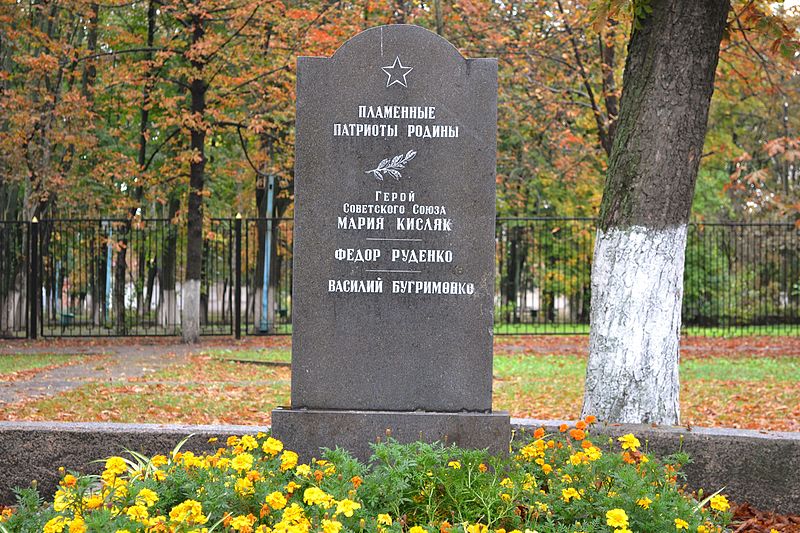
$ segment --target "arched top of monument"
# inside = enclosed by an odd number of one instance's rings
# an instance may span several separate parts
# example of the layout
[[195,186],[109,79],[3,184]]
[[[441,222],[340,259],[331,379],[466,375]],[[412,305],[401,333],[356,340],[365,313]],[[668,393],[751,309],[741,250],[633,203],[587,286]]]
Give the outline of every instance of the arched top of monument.
[[409,24],[394,24],[373,27],[359,33],[349,39],[338,48],[330,58],[335,59],[346,57],[352,51],[358,50],[364,47],[379,47],[382,55],[384,55],[384,49],[402,39],[410,39],[422,48],[432,51],[434,46],[439,53],[451,53],[453,57],[462,60],[467,60],[453,44],[439,35],[423,27]]

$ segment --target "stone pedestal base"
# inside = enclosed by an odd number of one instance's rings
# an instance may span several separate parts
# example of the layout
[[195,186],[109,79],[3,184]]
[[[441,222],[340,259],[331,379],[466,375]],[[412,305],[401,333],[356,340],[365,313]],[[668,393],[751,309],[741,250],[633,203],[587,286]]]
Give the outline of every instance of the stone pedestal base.
[[307,461],[312,457],[320,458],[320,447],[334,448],[338,446],[349,451],[360,460],[366,460],[372,455],[370,444],[387,438],[387,434],[398,441],[404,443],[420,440],[428,442],[438,441],[466,448],[480,449],[487,448],[493,453],[507,453],[511,434],[510,418],[507,412],[481,413],[362,411],[309,410],[302,409],[277,409],[272,411],[272,435],[284,442],[285,447],[298,453],[302,461]]

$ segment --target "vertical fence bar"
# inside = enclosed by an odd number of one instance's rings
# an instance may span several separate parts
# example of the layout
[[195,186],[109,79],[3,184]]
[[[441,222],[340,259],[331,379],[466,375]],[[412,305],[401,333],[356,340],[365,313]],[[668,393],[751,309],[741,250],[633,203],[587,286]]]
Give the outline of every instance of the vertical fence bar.
[[30,285],[31,289],[29,295],[30,314],[29,317],[29,337],[36,340],[38,333],[38,319],[39,303],[41,296],[41,290],[39,282],[39,225],[37,217],[33,217],[30,226],[30,244],[29,255],[30,259],[29,264],[30,270],[29,274],[30,278]]
[[242,284],[241,271],[242,265],[241,256],[242,234],[242,215],[238,212],[235,218],[235,241],[234,260],[235,280],[234,307],[233,311],[234,325],[234,335],[237,340],[241,338],[241,290]]

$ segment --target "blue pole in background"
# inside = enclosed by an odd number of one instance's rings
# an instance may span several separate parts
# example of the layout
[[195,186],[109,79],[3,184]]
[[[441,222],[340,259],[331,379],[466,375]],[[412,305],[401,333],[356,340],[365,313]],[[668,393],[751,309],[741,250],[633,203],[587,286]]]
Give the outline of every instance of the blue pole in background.
[[267,194],[267,204],[266,217],[267,215],[265,240],[264,263],[262,286],[262,297],[260,323],[259,328],[260,332],[265,333],[269,331],[268,314],[268,297],[270,273],[271,247],[273,200],[275,175],[269,175]]
[[113,229],[109,223],[109,228],[107,250],[106,273],[106,300],[104,308],[104,322],[108,320],[109,309],[111,302],[111,293],[112,271],[112,241]]

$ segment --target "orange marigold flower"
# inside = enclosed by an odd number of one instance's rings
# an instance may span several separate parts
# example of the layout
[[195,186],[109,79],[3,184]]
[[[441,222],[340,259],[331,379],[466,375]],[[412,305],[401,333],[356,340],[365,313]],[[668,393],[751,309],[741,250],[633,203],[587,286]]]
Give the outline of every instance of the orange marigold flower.
[[626,451],[622,454],[622,458],[625,463],[631,464],[635,464],[636,461],[633,459],[630,453]]
[[582,448],[587,449],[594,447],[592,442],[588,440],[584,440],[581,444]]
[[567,431],[568,427],[567,424],[561,424],[559,427],[559,431],[563,433]]
[[362,483],[363,483],[363,479],[359,476],[357,475],[352,477],[350,481],[354,486],[357,490]]
[[585,420],[587,424],[592,424],[596,422],[597,420],[597,419],[594,415],[590,415],[586,417]]
[[577,422],[576,427],[576,428],[581,430],[585,430],[587,426],[587,424],[586,422],[581,420],[582,421]]
[[569,434],[571,438],[578,441],[583,440],[586,436],[585,432],[583,430],[579,429],[576,428],[569,431]]
[[534,432],[534,438],[539,439],[540,439],[545,435],[545,431],[544,428],[540,427],[541,428],[537,428]]

